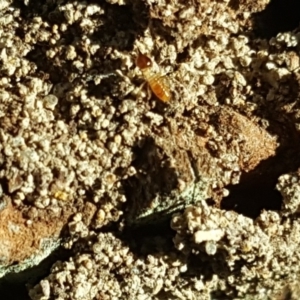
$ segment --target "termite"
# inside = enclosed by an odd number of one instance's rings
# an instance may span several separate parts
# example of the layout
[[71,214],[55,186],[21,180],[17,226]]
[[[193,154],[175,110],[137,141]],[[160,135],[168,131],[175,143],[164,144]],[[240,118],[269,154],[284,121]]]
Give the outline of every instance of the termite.
[[158,99],[164,102],[166,102],[170,101],[171,97],[170,89],[169,84],[167,78],[159,73],[155,73],[152,68],[153,64],[150,58],[140,52],[139,53],[136,60],[136,65],[141,71],[146,82],[149,84],[150,88],[155,95]]

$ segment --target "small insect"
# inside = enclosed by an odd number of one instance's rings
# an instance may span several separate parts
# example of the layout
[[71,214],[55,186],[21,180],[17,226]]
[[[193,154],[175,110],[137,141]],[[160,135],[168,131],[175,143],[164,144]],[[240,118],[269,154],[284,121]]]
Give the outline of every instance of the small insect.
[[168,81],[166,76],[163,76],[159,73],[155,73],[152,69],[153,64],[150,58],[140,52],[139,53],[136,60],[136,65],[141,71],[145,80],[146,80],[150,87],[152,91],[156,96],[159,99],[164,102],[166,102],[170,101],[171,97],[170,89]]
[[55,199],[62,201],[67,201],[69,197],[68,193],[65,192],[61,190],[59,190],[55,192],[53,196],[54,196]]

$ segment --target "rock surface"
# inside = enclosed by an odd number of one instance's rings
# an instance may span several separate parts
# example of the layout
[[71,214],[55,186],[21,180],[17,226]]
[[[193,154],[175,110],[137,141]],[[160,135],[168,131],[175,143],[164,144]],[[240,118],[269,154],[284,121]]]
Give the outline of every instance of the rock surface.
[[[300,120],[299,116],[300,50],[299,5],[290,1],[281,6],[280,1],[220,0],[158,1],[146,0],[72,1],[2,0],[0,7],[0,276],[32,267],[59,246],[70,250],[70,257],[59,259],[42,279],[36,274],[36,284],[28,287],[31,300],[62,299],[265,299],[287,299],[288,290],[296,295],[295,282],[299,282],[299,214]],[[153,64],[150,74],[160,74],[164,79],[157,77],[159,85],[168,83],[173,97],[166,104],[153,95],[135,61],[139,51],[150,57]]]

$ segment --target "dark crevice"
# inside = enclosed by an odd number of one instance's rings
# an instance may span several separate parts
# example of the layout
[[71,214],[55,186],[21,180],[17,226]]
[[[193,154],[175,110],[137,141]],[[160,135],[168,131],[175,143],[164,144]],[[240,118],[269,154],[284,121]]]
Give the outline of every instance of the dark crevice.
[[[263,209],[268,210],[280,210],[282,203],[282,197],[280,193],[276,188],[278,177],[284,174],[296,171],[300,165],[300,136],[291,122],[291,119],[287,127],[288,120],[285,120],[285,125],[276,122],[271,122],[270,131],[278,137],[279,146],[277,149],[275,156],[263,161],[253,170],[247,173],[243,173],[240,181],[238,185],[234,185],[227,187],[230,192],[229,196],[223,199],[221,203],[221,208],[228,210],[233,210],[244,215],[255,219]],[[285,119],[289,119],[287,115]]]
[[71,256],[71,252],[63,248],[59,248],[50,254],[51,255],[41,261],[38,265],[20,272],[18,273],[11,273],[6,275],[0,279],[0,298],[7,300],[28,300],[32,299],[28,296],[28,288],[30,288],[37,284],[40,280],[44,278],[48,275],[53,264],[58,260],[66,260]]
[[134,226],[126,226],[123,232],[119,237],[129,246],[130,250],[138,256],[151,254],[159,252],[168,253],[166,252],[174,251],[174,245],[172,240],[174,236],[175,232],[170,228],[171,217],[167,218],[169,219],[164,219],[155,223],[145,224],[138,227]]
[[263,38],[268,38],[275,37],[278,33],[282,32],[291,31],[295,29],[299,26],[300,18],[300,0],[272,0],[263,11],[255,14],[253,20],[256,36]]

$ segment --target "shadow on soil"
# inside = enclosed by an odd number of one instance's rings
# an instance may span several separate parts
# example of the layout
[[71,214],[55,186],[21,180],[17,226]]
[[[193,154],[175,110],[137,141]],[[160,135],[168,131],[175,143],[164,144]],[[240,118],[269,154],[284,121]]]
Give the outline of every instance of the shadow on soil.
[[61,260],[66,260],[70,255],[70,251],[60,248],[56,250],[49,256],[42,261],[36,266],[25,270],[18,273],[12,273],[6,275],[0,279],[0,291],[1,299],[10,300],[29,300],[31,299],[28,295],[27,287],[32,287],[48,275],[52,266],[56,261]]

